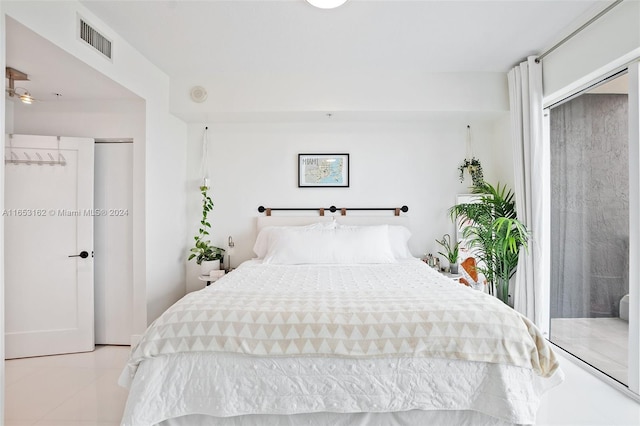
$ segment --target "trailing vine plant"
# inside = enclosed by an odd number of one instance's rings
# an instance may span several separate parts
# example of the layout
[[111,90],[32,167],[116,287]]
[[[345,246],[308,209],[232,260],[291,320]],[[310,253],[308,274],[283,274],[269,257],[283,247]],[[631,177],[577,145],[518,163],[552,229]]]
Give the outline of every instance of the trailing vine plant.
[[195,245],[190,251],[191,253],[187,260],[196,259],[196,263],[199,264],[204,261],[222,260],[225,250],[221,248],[213,246],[210,241],[205,239],[209,234],[209,230],[212,226],[208,220],[208,214],[213,210],[214,204],[208,193],[209,186],[204,185],[199,187],[202,197],[202,217],[200,223],[198,234],[194,237]]
[[477,158],[473,157],[470,159],[465,159],[462,164],[458,167],[459,173],[460,182],[464,182],[464,176],[465,170],[468,172],[472,180],[472,184],[474,188],[481,188],[484,184],[483,170],[480,162]]

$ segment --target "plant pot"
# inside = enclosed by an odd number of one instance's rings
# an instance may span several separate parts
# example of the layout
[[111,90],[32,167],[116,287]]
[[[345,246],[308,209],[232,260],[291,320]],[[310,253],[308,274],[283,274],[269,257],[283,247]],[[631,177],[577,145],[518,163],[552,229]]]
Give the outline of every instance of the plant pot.
[[454,275],[456,275],[459,273],[458,264],[456,263],[451,263],[450,266],[450,273]]
[[214,260],[212,261],[202,261],[200,264],[200,275],[209,275],[212,270],[219,270],[220,268],[220,260]]
[[495,284],[496,292],[496,297],[497,297],[506,304],[509,305],[509,281],[507,278],[506,280],[496,276]]

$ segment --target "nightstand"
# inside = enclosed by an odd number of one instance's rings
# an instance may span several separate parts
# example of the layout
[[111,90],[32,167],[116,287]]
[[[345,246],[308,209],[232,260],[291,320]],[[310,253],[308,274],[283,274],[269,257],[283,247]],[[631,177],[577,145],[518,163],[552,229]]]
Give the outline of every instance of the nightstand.
[[452,274],[448,272],[441,272],[443,271],[439,272],[446,277],[451,279],[454,281],[459,282],[459,279],[462,278],[462,274]]
[[213,275],[215,276],[209,275],[202,275],[198,276],[198,279],[202,281],[206,282],[206,286],[207,286],[223,277],[225,275],[225,271],[224,270],[220,270],[218,275]]

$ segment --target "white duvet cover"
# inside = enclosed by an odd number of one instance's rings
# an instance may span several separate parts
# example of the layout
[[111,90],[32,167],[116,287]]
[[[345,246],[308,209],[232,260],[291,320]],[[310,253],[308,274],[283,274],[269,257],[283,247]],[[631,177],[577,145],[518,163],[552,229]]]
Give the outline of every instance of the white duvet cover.
[[245,415],[296,415],[304,413],[364,413],[469,410],[509,423],[533,424],[541,393],[563,379],[549,344],[528,320],[490,296],[457,284],[416,260],[393,264],[369,265],[265,265],[250,261],[207,289],[185,296],[154,323],[134,350],[120,383],[131,386],[123,425],[152,425],[167,419],[196,414],[246,421]]

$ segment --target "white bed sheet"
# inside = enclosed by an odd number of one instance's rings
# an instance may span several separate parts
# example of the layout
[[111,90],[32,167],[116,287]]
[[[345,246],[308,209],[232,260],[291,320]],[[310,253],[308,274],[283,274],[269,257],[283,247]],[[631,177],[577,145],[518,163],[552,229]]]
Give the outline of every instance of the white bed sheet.
[[[299,419],[305,424],[335,424],[333,413],[354,422],[380,420],[382,425],[394,418],[401,424],[414,424],[415,416],[460,416],[474,420],[467,424],[480,424],[488,417],[495,424],[534,424],[540,396],[548,389],[560,383],[563,377],[559,368],[546,378],[530,366],[437,357],[413,356],[337,357],[308,354],[301,356],[261,356],[249,353],[229,352],[179,351],[175,353],[157,353],[132,362],[136,368],[124,370],[121,383],[132,378],[129,398],[121,424],[136,426],[157,424],[171,418],[178,422],[202,422],[209,424],[300,424],[287,422]],[[234,291],[234,285],[249,285],[252,281],[239,270],[221,280],[221,285],[203,290],[209,296],[217,291]],[[461,290],[474,297],[475,290],[465,289],[450,281],[441,282],[442,276],[429,271],[436,287],[446,292]],[[363,289],[370,286],[370,282],[356,280]],[[266,292],[269,286],[261,283],[261,292]],[[360,412],[381,413],[375,417]],[[422,274],[413,277],[415,286]],[[389,418],[385,412],[400,413]],[[484,298],[489,305],[496,301]],[[398,271],[386,275],[397,276]],[[235,275],[237,282],[229,280]]]
[[[322,357],[304,358],[273,358],[265,359],[236,354],[185,353],[155,358],[142,363],[131,388],[122,424],[136,426],[157,424],[164,420],[196,413],[221,418],[229,418],[234,422],[250,421],[236,416],[259,414],[289,415],[304,412],[326,413],[401,412],[412,410],[444,411],[461,410],[483,413],[479,418],[490,416],[495,424],[534,424],[540,396],[563,379],[560,369],[549,379],[542,378],[528,369],[505,365],[452,360],[416,358],[355,360]],[[276,424],[283,424],[284,419],[268,416]]]

